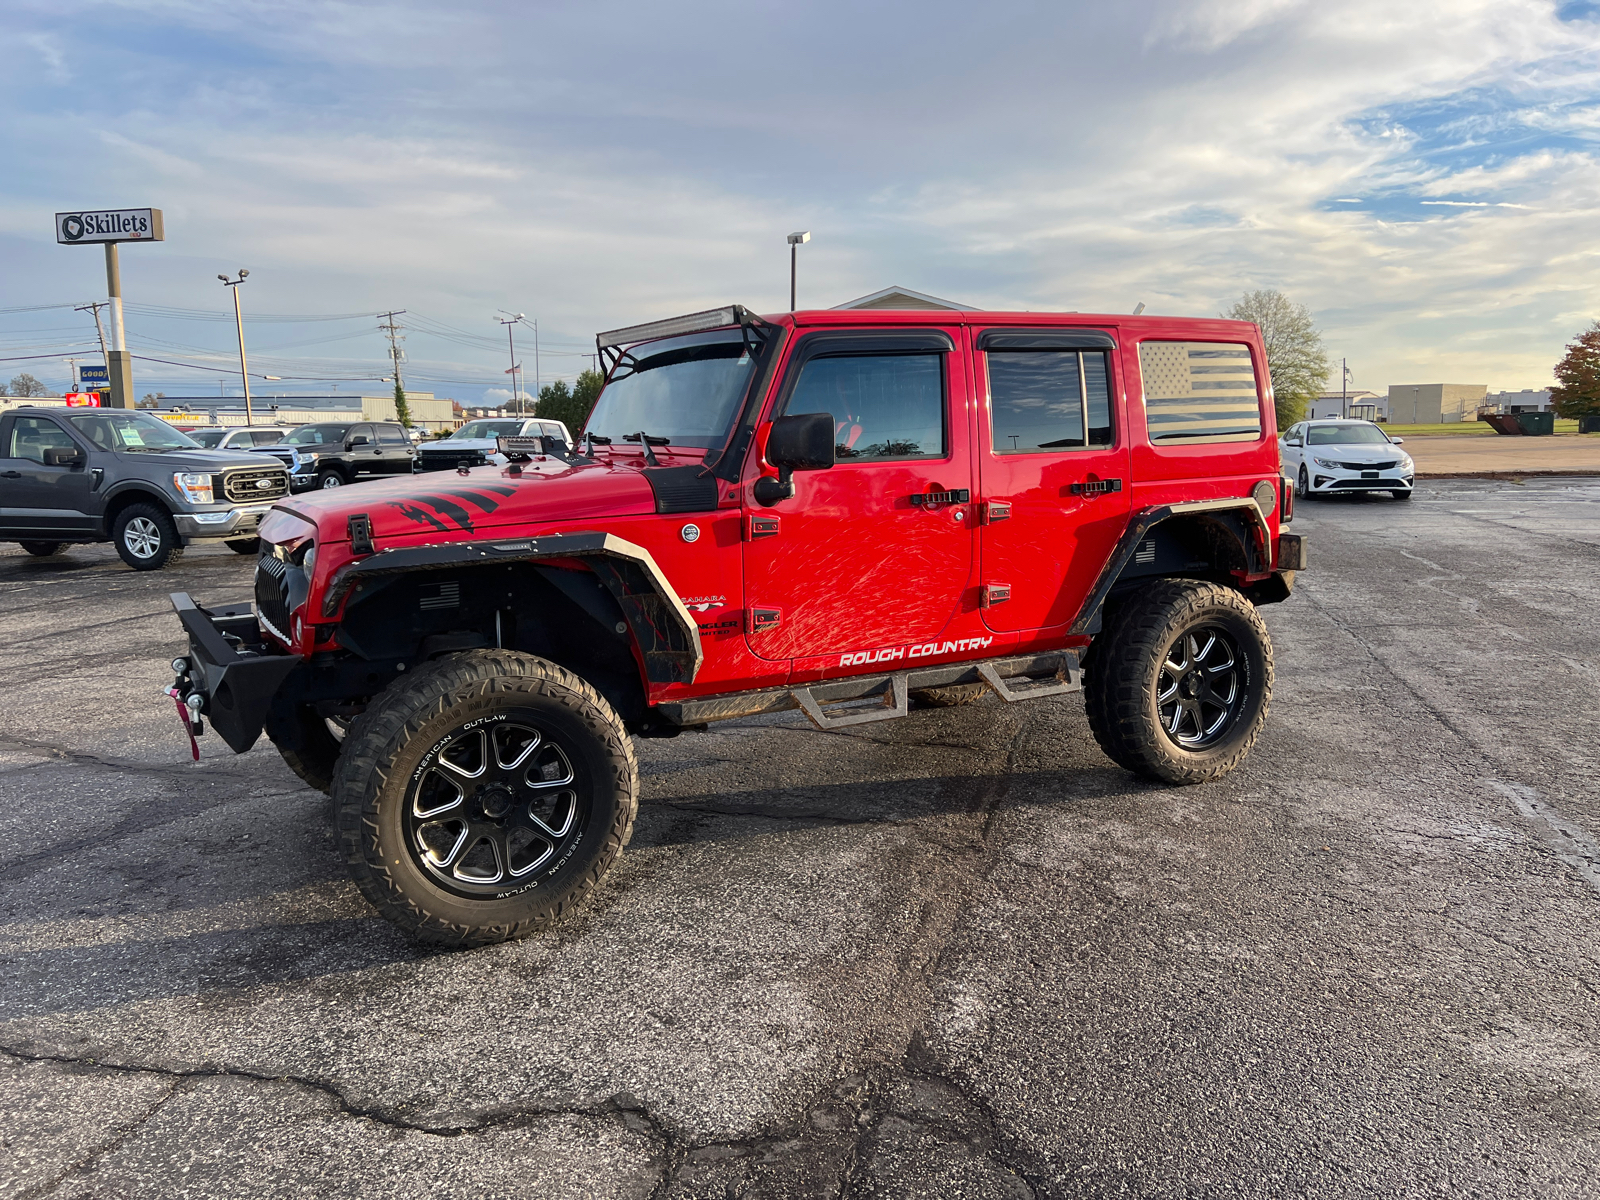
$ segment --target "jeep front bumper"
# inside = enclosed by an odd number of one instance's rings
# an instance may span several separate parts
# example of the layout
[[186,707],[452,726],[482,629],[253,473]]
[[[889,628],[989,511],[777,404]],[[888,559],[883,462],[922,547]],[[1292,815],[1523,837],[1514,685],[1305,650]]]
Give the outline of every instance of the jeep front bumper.
[[252,607],[249,603],[200,608],[186,592],[168,596],[188,638],[189,650],[174,686],[182,699],[199,696],[199,712],[236,754],[249,750],[259,737],[273,697],[287,676],[304,660],[302,655],[276,653],[264,642]]
[[212,512],[175,513],[174,520],[179,533],[185,542],[196,540],[253,537],[260,522],[272,506],[268,504],[259,504]]

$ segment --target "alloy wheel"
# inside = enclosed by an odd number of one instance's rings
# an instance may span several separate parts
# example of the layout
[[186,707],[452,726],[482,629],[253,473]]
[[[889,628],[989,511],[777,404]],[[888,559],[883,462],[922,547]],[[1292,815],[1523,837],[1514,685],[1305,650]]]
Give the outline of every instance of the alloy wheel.
[[1157,705],[1161,725],[1168,738],[1186,751],[1204,750],[1226,736],[1240,712],[1247,693],[1247,667],[1235,641],[1219,627],[1202,625],[1181,634],[1163,656],[1157,680]]
[[416,864],[438,884],[458,894],[476,898],[496,897],[531,886],[539,869],[564,862],[563,853],[582,836],[586,813],[572,757],[533,722],[510,715],[496,723],[460,728],[430,750],[409,788],[405,808],[406,841]]
[[130,553],[141,559],[153,558],[159,551],[162,543],[162,532],[154,521],[144,516],[136,516],[127,522],[124,532],[124,543]]

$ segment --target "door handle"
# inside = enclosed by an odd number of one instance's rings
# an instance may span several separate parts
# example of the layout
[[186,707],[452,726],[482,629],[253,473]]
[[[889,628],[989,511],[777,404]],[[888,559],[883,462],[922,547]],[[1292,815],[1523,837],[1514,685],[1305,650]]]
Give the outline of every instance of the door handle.
[[1122,479],[1110,479],[1108,480],[1097,480],[1071,484],[1070,490],[1072,494],[1077,495],[1092,496],[1122,491]]
[[922,506],[966,503],[970,501],[970,489],[956,489],[948,491],[912,494],[907,498],[912,506]]

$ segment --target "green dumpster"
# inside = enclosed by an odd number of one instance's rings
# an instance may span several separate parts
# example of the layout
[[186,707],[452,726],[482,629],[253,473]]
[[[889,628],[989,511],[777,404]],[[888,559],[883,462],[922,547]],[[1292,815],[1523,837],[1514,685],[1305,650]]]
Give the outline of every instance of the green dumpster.
[[1600,433],[1600,415],[1592,415],[1588,416],[1582,416],[1578,418],[1580,433]]
[[1554,412],[1523,412],[1516,415],[1516,420],[1525,436],[1554,435]]

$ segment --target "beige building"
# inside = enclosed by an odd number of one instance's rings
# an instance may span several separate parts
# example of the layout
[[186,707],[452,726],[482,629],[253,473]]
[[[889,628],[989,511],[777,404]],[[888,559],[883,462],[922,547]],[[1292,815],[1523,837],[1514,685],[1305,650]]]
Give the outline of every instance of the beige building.
[[[258,425],[311,423],[316,422],[397,421],[392,391],[369,395],[338,393],[318,395],[252,395],[252,413]],[[164,396],[158,402],[161,416],[171,419],[175,410],[203,418],[206,423],[231,426],[247,424],[242,397]],[[457,427],[451,398],[438,398],[432,393],[407,391],[406,396],[413,426],[432,432],[448,432]]]
[[1396,424],[1433,424],[1475,420],[1478,409],[1484,404],[1487,394],[1487,384],[1453,384],[1436,383],[1415,385],[1390,385],[1388,391],[1388,420]]

